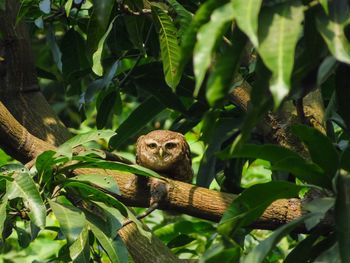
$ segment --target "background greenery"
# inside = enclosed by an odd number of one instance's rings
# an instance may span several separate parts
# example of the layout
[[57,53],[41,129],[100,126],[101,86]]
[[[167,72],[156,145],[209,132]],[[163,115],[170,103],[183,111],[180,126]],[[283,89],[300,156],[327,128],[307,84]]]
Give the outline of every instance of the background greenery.
[[[91,181],[115,194],[119,191],[117,185],[106,185],[95,177],[69,178],[66,165],[72,159],[78,162],[79,167],[95,166],[134,172],[146,176],[157,176],[154,172],[137,167],[111,165],[98,159],[99,153],[93,152],[72,157],[72,148],[82,145],[92,148],[107,149],[134,161],[134,144],[138,136],[154,129],[171,129],[185,134],[193,155],[193,167],[196,175],[193,183],[220,191],[241,194],[226,213],[220,223],[216,224],[187,216],[173,218],[157,211],[144,220],[156,235],[181,258],[199,258],[201,262],[311,262],[349,262],[350,208],[347,199],[350,190],[349,171],[350,156],[348,147],[350,122],[348,78],[350,58],[349,29],[349,2],[345,0],[333,1],[265,0],[150,1],[80,0],[22,0],[17,20],[27,23],[32,42],[40,85],[46,97],[63,122],[77,137],[61,146],[57,152],[47,152],[40,156],[35,169],[30,171],[19,165],[7,165],[12,161],[1,151],[0,162],[5,165],[0,179],[2,194],[0,228],[3,237],[0,258],[6,262],[24,262],[56,260],[128,262],[129,258],[122,243],[114,236],[124,215],[131,212],[108,194],[98,192],[91,185]],[[261,123],[267,115],[280,110],[289,103],[296,104],[308,94],[316,91],[322,94],[322,100],[312,99],[326,108],[322,118],[325,129],[316,129],[296,123],[310,124],[292,113],[289,117],[294,125],[288,131],[306,145],[307,154],[298,151],[297,147],[283,148],[272,143],[261,131]],[[306,208],[309,214],[272,232],[249,229],[249,225],[258,218],[269,204],[279,198],[301,197],[309,187],[322,193]],[[89,211],[74,208],[68,197],[77,193],[103,211],[111,214],[109,229],[105,229]],[[249,84],[251,100],[247,110],[237,107],[230,95],[234,88]],[[327,234],[315,228],[328,210],[335,215],[336,227],[331,226]],[[29,216],[30,221],[20,219],[18,212],[29,206],[38,212]],[[311,232],[307,235],[291,233],[293,229],[303,222]],[[98,197],[92,200],[88,195],[92,193]],[[0,0],[0,8],[4,9],[4,1]],[[64,221],[68,215],[72,222]],[[103,132],[94,132],[102,129],[109,129]],[[78,246],[78,238],[84,241]]]

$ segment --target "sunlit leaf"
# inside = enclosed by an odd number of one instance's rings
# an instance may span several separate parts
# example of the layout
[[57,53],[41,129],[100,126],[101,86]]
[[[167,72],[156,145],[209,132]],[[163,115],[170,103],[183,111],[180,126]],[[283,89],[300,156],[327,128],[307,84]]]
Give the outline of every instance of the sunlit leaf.
[[25,205],[28,209],[28,213],[29,217],[33,223],[39,227],[44,227],[46,220],[46,209],[42,199],[35,183],[30,175],[28,170],[27,170],[22,166],[18,166],[19,170],[15,171],[13,175],[14,181],[12,182],[7,182],[6,187],[6,194],[8,199],[13,199],[19,197],[23,199]]
[[252,263],[250,262],[258,263],[263,262],[265,258],[268,254],[276,245],[281,239],[287,235],[295,228],[306,220],[314,216],[314,214],[310,213],[309,213],[281,227],[276,230],[267,238],[263,241],[261,242],[255,247],[253,249],[247,256],[243,258],[242,263]]
[[182,36],[182,35],[189,26],[192,20],[193,14],[190,12],[179,3],[178,1],[174,0],[168,0],[169,3],[176,12],[177,16],[176,21],[179,23],[180,27],[178,31],[178,34],[181,38]]
[[52,210],[60,225],[61,229],[69,244],[73,244],[79,237],[85,225],[85,217],[81,210],[73,206],[66,204],[62,204],[53,201],[49,201],[50,206]]
[[295,47],[302,31],[302,25],[304,8],[300,1],[295,0],[293,1],[283,3],[262,9],[259,21],[259,46],[258,51],[265,64],[272,72],[272,76],[270,82],[270,90],[274,99],[275,107],[278,107],[281,102],[289,92],[291,85],[291,74],[293,69],[294,61]]
[[75,0],[67,0],[67,2],[66,2],[64,7],[65,9],[66,15],[68,18],[73,4],[73,2]]
[[329,49],[333,56],[338,60],[345,63],[350,64],[350,45],[349,41],[346,36],[344,31],[346,26],[348,26],[350,22],[349,9],[348,1],[344,0],[337,1],[332,1],[328,3],[329,7],[329,14],[328,16],[321,12],[316,18],[318,30],[319,30]]
[[104,176],[97,174],[82,174],[71,178],[69,179],[74,180],[90,183],[93,183],[91,184],[96,185],[109,191],[116,194],[120,194],[120,191],[118,186],[114,178],[109,176]]
[[156,19],[159,29],[159,39],[164,73],[166,82],[172,89],[176,88],[181,78],[179,71],[180,49],[177,38],[177,31],[175,26],[170,16],[165,12],[161,9],[156,6],[152,6],[152,11],[157,20]]
[[233,18],[233,9],[231,3],[228,3],[216,9],[212,14],[209,22],[201,27],[198,32],[197,37],[197,42],[194,48],[193,65],[194,63],[194,71],[196,78],[196,84],[194,94],[195,97],[197,97],[201,86],[205,76],[207,70],[211,62],[212,53],[215,49],[217,43],[221,40]]
[[234,16],[240,29],[247,35],[254,46],[258,47],[258,21],[259,13],[262,1],[260,0],[231,0]]
[[39,2],[39,8],[43,13],[48,14],[51,12],[51,1],[49,0],[43,0]]
[[[267,207],[274,201],[279,199],[296,197],[303,186],[283,181],[272,181],[268,183],[254,185],[243,192],[237,197],[226,211],[223,216],[218,227],[219,233],[228,234],[240,227],[248,225],[261,216]],[[259,198],[255,197],[259,196]]]
[[84,222],[85,225],[75,242],[69,247],[70,255],[71,259],[75,262],[89,262],[90,256],[89,235],[87,224],[85,224],[85,219]]
[[6,210],[7,205],[8,201],[7,197],[0,199],[1,203],[0,204],[0,242],[2,242],[3,237],[4,225],[6,218],[7,215]]

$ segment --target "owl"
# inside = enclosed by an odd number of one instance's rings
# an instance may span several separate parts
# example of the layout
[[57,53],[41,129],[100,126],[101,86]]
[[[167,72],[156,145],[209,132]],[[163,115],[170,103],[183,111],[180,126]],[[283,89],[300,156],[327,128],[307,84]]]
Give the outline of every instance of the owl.
[[156,130],[138,138],[136,146],[137,150],[136,155],[136,162],[140,165],[160,173],[169,178],[190,183],[192,182],[193,174],[191,158],[189,146],[182,134],[176,132],[165,130]]

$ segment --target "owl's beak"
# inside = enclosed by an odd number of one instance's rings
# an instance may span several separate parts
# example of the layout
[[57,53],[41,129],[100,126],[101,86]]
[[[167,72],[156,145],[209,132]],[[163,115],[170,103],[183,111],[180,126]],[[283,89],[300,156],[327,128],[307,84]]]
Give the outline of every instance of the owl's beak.
[[163,157],[164,152],[162,147],[160,147],[159,151],[159,155],[162,159]]

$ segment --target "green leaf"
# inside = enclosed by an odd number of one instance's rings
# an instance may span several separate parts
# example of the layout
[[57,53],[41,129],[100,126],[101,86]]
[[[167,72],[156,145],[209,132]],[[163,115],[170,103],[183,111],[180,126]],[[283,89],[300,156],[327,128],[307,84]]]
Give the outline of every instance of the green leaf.
[[193,14],[183,7],[180,3],[175,0],[168,0],[168,2],[175,11],[178,17],[176,18],[176,22],[178,22],[180,26],[178,31],[178,35],[181,37],[185,31],[190,25],[192,20]]
[[192,56],[192,52],[194,47],[196,43],[196,39],[197,33],[200,27],[204,24],[208,22],[213,10],[222,5],[228,2],[228,0],[209,0],[202,3],[194,16],[191,23],[183,35],[181,43],[181,49],[180,70],[181,73],[188,61]]
[[336,232],[338,239],[339,249],[342,261],[343,262],[350,262],[350,251],[349,249],[350,245],[350,241],[349,237],[350,233],[350,227],[349,223],[350,219],[350,208],[349,204],[350,186],[350,173],[341,170],[337,178],[336,186],[337,188],[337,196],[335,206],[335,226]]
[[135,135],[158,114],[165,109],[165,106],[158,102],[158,100],[153,97],[149,97],[132,112],[128,117],[119,127],[116,131],[117,135],[112,137],[109,142],[110,146],[114,148],[117,148],[129,138]]
[[53,26],[51,24],[46,26],[47,31],[46,32],[46,36],[47,42],[50,47],[53,59],[59,71],[62,72],[62,54],[57,42]]
[[258,48],[258,21],[259,13],[261,6],[262,0],[230,0],[233,8],[234,17],[236,21],[239,28],[247,35],[254,46]]
[[71,180],[75,180],[91,184],[96,185],[111,192],[119,195],[121,194],[118,186],[114,178],[109,176],[104,176],[97,174],[82,174],[77,176],[70,178]]
[[104,36],[109,24],[110,19],[113,8],[116,1],[114,0],[93,0],[93,9],[92,14],[90,20],[88,24],[87,43],[88,51],[90,55],[96,52],[99,43],[102,37]]
[[[43,176],[43,174],[51,175],[52,173],[52,166],[55,162],[54,161],[54,155],[57,153],[54,151],[49,150],[44,152],[37,157],[35,162],[35,166],[39,176]],[[45,180],[44,180],[45,182],[47,181]]]
[[71,165],[64,168],[65,170],[69,170],[79,168],[95,168],[113,170],[124,172],[132,173],[149,177],[153,177],[160,178],[162,177],[157,173],[152,170],[149,169],[135,164],[131,165],[119,162],[113,161],[114,162],[109,161],[105,161],[82,156],[77,156],[72,159],[82,161],[81,163]]
[[[6,0],[0,0],[0,11],[5,11],[6,9]],[[0,40],[1,38],[1,32],[0,34]]]
[[[268,183],[254,185],[243,192],[237,197],[223,215],[218,227],[219,232],[228,235],[240,227],[249,225],[261,216],[267,207],[274,201],[279,199],[296,197],[303,186],[296,185],[285,181],[272,181]],[[255,262],[254,260],[249,262]]]
[[338,168],[339,162],[339,158],[338,153],[333,145],[331,140],[326,136],[319,131],[313,128],[306,126],[300,125],[296,125],[292,127],[292,132],[301,140],[305,143],[310,153],[313,162],[320,166],[324,171],[327,177],[331,179],[333,178]]
[[76,241],[69,247],[70,255],[71,259],[75,262],[79,262],[83,263],[91,261],[90,260],[90,254],[89,237],[89,233],[88,229],[87,224],[85,224],[85,218],[84,221],[83,221],[85,225],[81,232],[80,233]]
[[67,180],[64,185],[65,188],[72,187],[73,187],[80,190],[79,191],[82,198],[83,197],[87,200],[92,201],[90,200],[98,201],[102,202],[119,210],[121,214],[125,216],[126,217],[128,213],[126,207],[118,200],[114,197],[108,194],[107,194],[100,190],[88,184],[72,180]]
[[29,217],[33,223],[41,228],[45,226],[46,216],[46,209],[42,199],[35,183],[30,175],[28,170],[27,170],[22,166],[17,166],[21,169],[13,172],[15,173],[11,176],[14,178],[14,182],[7,182],[6,187],[6,194],[8,199],[14,199],[19,197],[23,199],[25,205],[28,209],[28,213]]
[[99,76],[101,76],[103,75],[102,56],[103,51],[105,42],[114,25],[114,21],[117,19],[115,17],[111,22],[107,30],[103,36],[101,38],[98,43],[97,49],[93,54],[93,64],[92,69],[95,74]]
[[187,235],[181,234],[179,235],[178,235],[167,244],[167,248],[168,246],[170,249],[187,245],[196,239]]
[[63,74],[67,80],[73,79],[75,75],[84,70],[87,70],[90,66],[85,53],[85,41],[82,36],[78,32],[71,28],[64,36],[62,40],[60,48],[61,48],[62,58],[62,70]]
[[91,141],[96,141],[100,139],[104,139],[107,140],[111,138],[111,137],[116,134],[112,131],[106,130],[100,130],[96,131],[92,131],[85,133],[77,135],[67,141],[58,147],[57,152],[57,154],[69,157],[73,156],[72,155],[72,149],[76,147],[84,144]]
[[233,9],[231,3],[228,3],[216,9],[212,14],[209,22],[201,27],[198,32],[197,37],[197,43],[195,44],[194,51],[193,61],[195,77],[196,77],[196,84],[194,92],[194,96],[197,97],[204,79],[206,72],[209,67],[211,60],[212,54],[220,40],[221,40],[233,18]]
[[298,0],[294,0],[262,9],[259,21],[259,45],[258,52],[265,64],[272,72],[272,76],[270,80],[270,90],[274,99],[275,107],[278,107],[281,102],[287,95],[291,86],[291,78],[294,62],[295,47],[302,31],[303,11],[303,6]]
[[234,76],[240,62],[242,52],[244,49],[247,40],[240,30],[235,30],[232,37],[232,46],[224,49],[223,53],[217,56],[216,61],[214,68],[210,74],[207,83],[206,97],[208,102],[210,106],[215,106],[228,97],[228,92],[234,87],[233,82]]
[[15,229],[17,233],[18,240],[18,244],[19,244],[21,248],[25,248],[28,247],[31,241],[31,237],[29,233],[24,229],[19,227],[15,227]]
[[108,255],[109,259],[114,263],[124,262],[128,262],[127,252],[123,243],[120,237],[118,235],[116,238],[112,238],[108,236],[95,225],[91,222],[89,224],[90,229],[98,240],[101,245]]
[[350,172],[350,147],[347,147],[343,152],[341,156],[340,167],[340,168],[344,169],[349,172]]
[[325,13],[320,13],[316,18],[317,23],[317,27],[321,35],[325,41],[330,51],[335,58],[340,61],[345,63],[350,64],[350,44],[346,36],[344,31],[346,26],[348,26],[350,22],[348,1],[344,0],[337,1],[329,1],[329,13],[328,17]]
[[177,38],[177,31],[175,26],[170,16],[163,10],[152,4],[152,12],[157,22],[159,31],[159,38],[163,68],[164,73],[166,82],[174,91],[181,79],[181,75],[178,70],[179,66],[180,54],[180,49]]
[[312,218],[310,217],[316,216],[315,215],[311,213],[303,216],[279,228],[272,233],[268,238],[261,242],[255,247],[253,249],[247,256],[243,258],[242,263],[252,263],[250,262],[258,263],[263,262],[265,258],[268,254],[276,245],[281,239],[287,235],[295,228],[306,220]]
[[67,1],[64,6],[66,14],[66,15],[68,18],[73,4],[73,0],[67,0]]
[[49,200],[50,207],[51,207],[53,212],[59,223],[62,231],[68,242],[68,244],[73,244],[79,237],[85,226],[85,217],[82,211],[75,207],[67,204],[61,204],[55,201]]
[[1,203],[0,204],[0,242],[4,241],[3,240],[3,236],[4,226],[7,215],[6,209],[8,201],[7,197],[0,199]]
[[225,248],[223,245],[219,244],[215,244],[205,252],[201,258],[200,257],[199,263],[218,263],[216,262],[225,263],[239,263],[240,255],[240,249],[239,247]]
[[113,88],[106,91],[104,91],[100,92],[98,99],[99,103],[97,103],[96,107],[97,111],[96,120],[96,125],[98,129],[102,129],[103,128],[107,125],[108,121],[111,117],[114,111],[115,106],[117,97],[119,92]]

